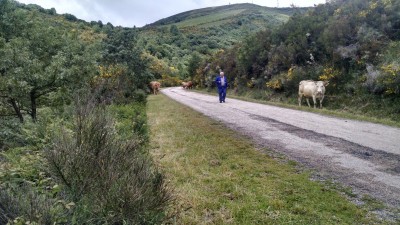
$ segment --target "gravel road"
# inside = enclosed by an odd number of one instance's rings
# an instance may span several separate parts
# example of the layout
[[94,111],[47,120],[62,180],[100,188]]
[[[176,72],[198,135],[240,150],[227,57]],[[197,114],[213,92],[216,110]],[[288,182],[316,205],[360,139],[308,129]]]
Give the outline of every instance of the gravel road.
[[346,119],[324,116],[318,114],[232,99],[228,97],[225,103],[219,103],[218,97],[192,92],[178,87],[161,89],[161,92],[167,96],[204,114],[251,138],[258,145],[285,155],[290,159],[299,162],[307,168],[312,168],[314,172],[314,177],[318,179],[330,179],[352,189],[353,193],[359,196],[353,200],[359,202],[362,196],[368,195],[383,202],[390,210],[385,209],[378,212],[382,217],[399,218],[400,206],[400,129],[383,125]]

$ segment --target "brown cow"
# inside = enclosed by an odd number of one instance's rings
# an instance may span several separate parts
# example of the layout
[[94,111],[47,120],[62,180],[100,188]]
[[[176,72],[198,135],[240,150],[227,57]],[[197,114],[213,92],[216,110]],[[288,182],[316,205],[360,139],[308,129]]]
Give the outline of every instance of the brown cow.
[[154,95],[157,95],[159,91],[161,84],[159,82],[155,81],[151,81],[150,83],[150,87]]
[[187,81],[189,82],[182,82],[182,87],[185,89],[190,89],[194,86],[193,85],[192,81]]

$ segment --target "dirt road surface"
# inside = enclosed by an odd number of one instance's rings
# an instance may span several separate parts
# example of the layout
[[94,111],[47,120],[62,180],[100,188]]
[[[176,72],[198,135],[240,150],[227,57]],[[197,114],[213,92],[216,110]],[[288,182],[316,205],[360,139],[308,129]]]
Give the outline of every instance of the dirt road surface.
[[385,218],[400,218],[400,129],[383,125],[319,115],[318,114],[243,101],[227,98],[225,103],[219,103],[218,97],[192,92],[178,87],[161,89],[163,94],[208,116],[249,137],[258,145],[287,156],[290,160],[294,160],[313,170],[315,178],[332,180],[346,187],[350,187],[353,193],[359,196],[353,201],[358,202],[366,194],[384,203],[390,210],[379,210],[378,214]]

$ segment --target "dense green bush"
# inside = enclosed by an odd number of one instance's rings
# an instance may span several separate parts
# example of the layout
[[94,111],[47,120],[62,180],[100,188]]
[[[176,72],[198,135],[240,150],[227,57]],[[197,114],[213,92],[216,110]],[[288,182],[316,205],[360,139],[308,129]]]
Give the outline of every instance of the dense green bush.
[[133,94],[133,100],[136,102],[146,104],[147,100],[147,95],[145,91],[141,89],[136,90]]
[[38,188],[27,183],[20,185],[8,186],[7,189],[0,188],[0,224],[17,224],[15,225],[24,224],[67,224],[68,220],[68,216],[70,216],[72,204],[67,203],[48,194],[41,192]]
[[[82,102],[76,107],[74,116],[64,117],[64,120],[54,119],[50,110],[42,110],[42,114],[53,119],[21,124],[15,121],[21,128],[18,134],[23,142],[18,145],[8,145],[4,152],[0,156],[0,224],[24,224],[28,222],[42,224],[120,224],[124,223],[133,224],[157,224],[163,220],[165,206],[170,202],[170,193],[166,185],[164,177],[153,163],[147,149],[148,137],[146,110],[146,103],[135,102],[130,104],[104,106],[93,99]],[[66,109],[65,114],[70,113],[70,109]],[[47,149],[45,153],[43,158],[43,148]],[[86,95],[80,94],[81,98]]]
[[42,156],[41,151],[36,151],[32,150],[33,146],[19,147],[10,148],[1,154],[0,159],[0,224],[5,224],[8,222],[11,224],[24,224],[29,222],[41,224],[63,223],[71,211],[69,207],[60,194],[60,190],[58,186],[46,171],[44,158]]
[[[157,223],[163,220],[163,210],[170,200],[170,194],[167,188],[163,175],[158,172],[149,155],[144,151],[143,146],[145,142],[143,133],[147,132],[144,125],[143,108],[137,108],[133,118],[132,133],[138,134],[131,136],[129,140],[122,140],[116,136],[118,132],[113,126],[114,122],[103,106],[97,106],[91,101],[81,103],[77,106],[74,129],[61,128],[54,140],[54,144],[46,151],[46,157],[49,163],[51,172],[63,186],[67,195],[77,205],[73,216],[78,224],[89,223],[101,224],[106,223],[114,223],[121,224],[125,222],[130,224]],[[119,110],[117,117],[122,118],[126,116],[125,110]]]
[[0,128],[1,126],[0,135],[0,152],[9,148],[24,145],[26,142],[22,134],[22,124],[20,124],[20,122],[15,119],[2,119],[0,122]]

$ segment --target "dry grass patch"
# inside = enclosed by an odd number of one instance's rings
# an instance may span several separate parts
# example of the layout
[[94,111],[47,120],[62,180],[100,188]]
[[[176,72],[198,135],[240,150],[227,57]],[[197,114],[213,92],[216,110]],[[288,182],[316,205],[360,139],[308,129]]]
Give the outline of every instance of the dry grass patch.
[[150,141],[153,155],[167,175],[171,186],[175,188],[176,202],[170,209],[171,215],[171,222],[178,224],[360,224],[381,223],[364,210],[351,203],[337,191],[317,182],[310,181],[308,174],[297,170],[294,165],[277,161],[261,151],[257,150],[250,141],[222,125],[162,95],[148,97],[148,117],[150,129]]

